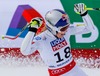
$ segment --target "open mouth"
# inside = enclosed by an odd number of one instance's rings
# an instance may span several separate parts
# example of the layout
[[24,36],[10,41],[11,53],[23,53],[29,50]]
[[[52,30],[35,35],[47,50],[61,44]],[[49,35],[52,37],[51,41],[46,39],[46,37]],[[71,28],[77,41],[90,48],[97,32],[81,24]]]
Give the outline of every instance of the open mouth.
[[69,25],[66,26],[61,28],[60,27],[60,31],[66,31],[68,29]]

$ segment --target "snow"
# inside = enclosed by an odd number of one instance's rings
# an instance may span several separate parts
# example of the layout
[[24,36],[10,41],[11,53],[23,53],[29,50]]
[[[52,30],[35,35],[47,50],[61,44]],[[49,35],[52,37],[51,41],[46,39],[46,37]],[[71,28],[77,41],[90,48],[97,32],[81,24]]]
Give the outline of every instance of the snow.
[[4,67],[6,68],[0,68],[0,76],[42,76],[40,75],[44,76],[48,76],[47,69],[46,67],[40,67],[37,66],[33,67],[20,67],[22,68],[18,67],[15,68],[13,67],[14,68],[10,67],[12,68],[8,67],[10,68]]
[[[35,66],[33,67],[29,66],[27,67],[0,67],[0,76],[50,76],[48,74],[47,67],[45,66]],[[89,76],[100,76],[100,69],[92,69],[86,68],[82,68],[87,74]]]
[[100,69],[96,68],[82,68],[83,71],[89,76],[100,76]]
[[[23,58],[12,57],[8,55],[5,56],[7,57],[5,57],[1,55],[0,58],[0,76],[49,76],[47,67],[43,62],[41,59],[40,55],[35,55],[37,56],[30,58],[32,59],[26,58],[28,57],[25,58],[21,57]],[[86,66],[88,65],[80,66],[80,68],[89,76],[100,76],[100,68],[96,67],[91,67],[90,69],[91,64],[92,63],[88,64],[89,67]],[[83,62],[83,60],[81,57],[78,61],[77,59],[78,64],[77,62],[78,65],[83,64],[79,62]],[[84,63],[85,65],[85,60]],[[100,63],[99,64],[100,66]]]

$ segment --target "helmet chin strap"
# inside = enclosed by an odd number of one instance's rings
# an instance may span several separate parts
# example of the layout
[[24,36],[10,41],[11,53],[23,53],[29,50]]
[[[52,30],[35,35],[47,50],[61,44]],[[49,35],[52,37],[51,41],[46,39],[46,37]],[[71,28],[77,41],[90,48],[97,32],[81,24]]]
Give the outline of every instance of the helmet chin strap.
[[50,32],[58,39],[59,38],[55,35],[59,32],[57,31],[53,29],[54,30],[50,29],[53,28],[47,25],[46,26],[47,30]]
[[[58,39],[57,35],[55,35],[54,36]],[[56,31],[56,34],[59,32],[57,31]]]

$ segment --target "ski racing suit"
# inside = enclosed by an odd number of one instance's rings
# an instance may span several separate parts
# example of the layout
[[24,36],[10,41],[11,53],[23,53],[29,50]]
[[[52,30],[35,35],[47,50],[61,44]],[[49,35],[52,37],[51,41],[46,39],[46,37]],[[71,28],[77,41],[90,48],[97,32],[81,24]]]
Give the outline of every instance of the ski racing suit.
[[[89,15],[88,14],[84,16],[82,16],[83,22],[81,23],[82,22],[78,22],[71,24],[70,24],[69,28],[67,30],[66,35],[65,33],[64,37],[60,38],[56,38],[49,30],[47,30],[36,36],[34,36],[35,33],[30,31],[28,32],[23,41],[21,47],[21,53],[25,55],[29,55],[33,53],[37,50],[39,51],[40,55],[44,62],[48,67],[48,71],[50,75],[51,76],[81,76],[79,75],[83,76],[87,76],[76,64],[72,56],[71,51],[70,40],[69,40],[71,35],[82,34],[89,33],[94,30],[95,30],[95,27],[93,22]],[[31,43],[34,42],[33,44]]]

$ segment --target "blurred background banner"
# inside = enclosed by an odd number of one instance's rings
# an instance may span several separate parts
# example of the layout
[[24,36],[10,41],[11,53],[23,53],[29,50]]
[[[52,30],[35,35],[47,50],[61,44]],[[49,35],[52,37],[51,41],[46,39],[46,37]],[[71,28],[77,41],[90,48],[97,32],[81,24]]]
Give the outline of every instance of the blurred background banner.
[[[37,55],[38,53],[37,51],[33,54],[29,56],[23,56],[20,52],[20,47],[23,40],[28,31],[28,29],[25,30],[18,38],[14,40],[6,39],[2,39],[3,34],[4,36],[15,37],[21,30],[32,18],[40,16],[39,17],[45,18],[45,16],[46,12],[52,9],[56,9],[55,8],[64,10],[69,15],[71,23],[78,22],[83,22],[81,17],[77,14],[74,11],[74,4],[77,3],[84,3],[88,6],[86,7],[95,8],[100,8],[100,0],[73,0],[75,1],[67,0],[52,0],[54,1],[48,0],[1,0],[0,3],[0,58],[1,60],[9,57],[11,61],[12,60],[15,58],[15,60],[16,60],[20,58],[24,58],[27,59],[27,58],[31,59],[35,56],[33,55]],[[88,11],[88,12],[92,18],[93,21],[96,26],[95,28],[98,29],[91,33],[79,35],[75,35],[71,36],[71,40],[70,38],[72,48],[72,52],[73,56],[79,64],[81,62],[82,65],[88,65],[95,67],[100,67],[100,38],[99,34],[100,28],[99,29],[100,23],[100,11],[96,11],[92,10],[93,11]],[[88,63],[84,63],[84,61],[87,62],[89,62],[89,64]],[[79,61],[80,57],[82,61]],[[21,61],[23,61],[22,59]],[[83,64],[82,62],[83,60]],[[91,62],[91,65],[90,64]]]
[[[89,11],[88,12],[91,17],[93,21],[96,26],[95,28],[98,30],[96,30],[91,33],[79,35],[75,35],[71,36],[70,40],[71,42],[73,56],[76,60],[78,64],[79,62],[79,65],[83,66],[92,67],[96,67],[100,68],[100,27],[99,29],[100,23],[100,11],[93,10]],[[74,4],[79,3],[85,3],[88,8],[100,8],[100,0],[75,0],[71,1],[69,0],[60,0],[64,9],[69,15],[71,23],[78,22],[83,22],[81,17],[77,14],[74,12]]]
[[[88,12],[91,17],[93,21],[96,26],[97,30],[91,33],[87,34],[79,35],[75,35],[71,37],[71,43],[73,48],[98,48],[99,50],[100,46],[100,42],[99,44],[100,40],[100,38],[99,34],[100,30],[99,25],[100,27],[100,11],[92,10],[90,11],[88,11]],[[82,22],[82,18],[77,14],[75,13],[73,7],[74,9],[74,4],[79,3],[85,3],[86,4],[88,8],[99,8],[100,6],[100,0],[87,0],[89,1],[85,0],[81,0],[83,1],[79,0],[70,1],[68,0],[60,0],[64,8],[64,9],[69,15],[71,23],[76,22]]]
[[[58,8],[66,11],[67,14],[68,12],[70,19],[71,23],[76,22],[82,22],[82,18],[77,14],[75,13],[73,7],[74,9],[74,4],[77,3],[83,2],[84,3],[88,6],[86,7],[96,8],[100,7],[100,3],[99,3],[100,1],[98,0],[93,1],[95,0],[87,1],[88,0],[79,1],[81,0],[76,1],[78,0],[72,1],[69,0],[65,1],[67,0],[63,0],[57,1],[59,0],[52,1],[48,0],[47,2],[47,0],[43,1],[26,1],[28,0],[23,1],[21,0],[20,3],[16,0],[15,1],[11,0],[5,1],[7,0],[2,0],[4,1],[0,1],[0,19],[1,17],[0,22],[0,47],[20,47],[20,45],[23,39],[27,33],[27,29],[16,39],[15,40],[5,39],[4,40],[1,38],[3,35],[6,36],[14,37],[15,36],[21,31],[22,27],[24,27],[31,19],[35,17],[40,16],[44,18],[45,15],[47,11],[51,10],[52,9]],[[72,48],[100,48],[99,41],[100,43],[100,38],[99,34],[100,28],[99,29],[100,21],[100,11],[95,11],[91,10],[93,11],[88,11],[88,12],[92,18],[96,27],[97,30],[92,32],[93,33],[78,35],[71,36],[71,40]],[[54,4],[56,3],[57,5]]]
[[[61,2],[57,0],[52,1],[48,0],[41,1],[39,0],[33,1],[35,0],[14,0],[16,1],[11,0],[5,1],[7,0],[1,0],[0,3],[0,47],[8,47],[6,48],[12,47],[17,48],[15,47],[20,47],[21,43],[23,39],[27,33],[27,30],[26,30],[22,33],[20,37],[14,40],[6,39],[2,40],[2,35],[7,36],[13,37],[17,35],[21,30],[23,26],[24,26],[33,18],[39,16],[40,18],[40,16],[44,18],[45,15],[47,11],[52,10],[50,9],[60,8],[58,9],[63,9]],[[57,5],[54,4],[56,3]]]

